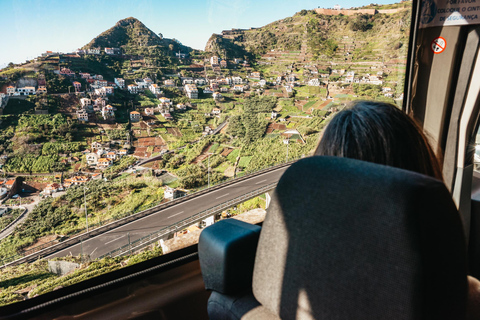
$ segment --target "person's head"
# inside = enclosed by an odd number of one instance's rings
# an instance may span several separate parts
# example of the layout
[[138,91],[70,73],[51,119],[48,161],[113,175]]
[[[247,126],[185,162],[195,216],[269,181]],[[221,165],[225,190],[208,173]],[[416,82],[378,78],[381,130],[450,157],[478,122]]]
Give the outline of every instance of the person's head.
[[316,150],[314,155],[323,155],[345,157],[387,165],[421,173],[443,180],[439,163],[420,127],[409,117],[393,105],[386,103],[371,101],[358,101],[336,115],[327,126]]

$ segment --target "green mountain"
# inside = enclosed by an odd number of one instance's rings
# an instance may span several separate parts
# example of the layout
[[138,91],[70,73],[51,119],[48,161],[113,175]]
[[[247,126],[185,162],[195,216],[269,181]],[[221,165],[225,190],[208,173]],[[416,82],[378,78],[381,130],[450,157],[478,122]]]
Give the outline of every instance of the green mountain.
[[191,48],[183,45],[178,41],[171,39],[166,39],[158,35],[149,29],[141,22],[135,18],[130,17],[119,21],[115,25],[115,26],[102,33],[83,47],[83,49],[94,48],[103,48],[108,47],[121,48],[125,54],[139,54],[146,55],[162,53],[172,55],[176,52],[188,53],[193,50]]

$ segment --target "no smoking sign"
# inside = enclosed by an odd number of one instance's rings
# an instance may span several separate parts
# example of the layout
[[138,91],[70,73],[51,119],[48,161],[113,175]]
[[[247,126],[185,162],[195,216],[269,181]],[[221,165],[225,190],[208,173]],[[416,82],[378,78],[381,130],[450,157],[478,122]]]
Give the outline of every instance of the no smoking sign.
[[439,54],[443,52],[445,50],[447,43],[444,37],[438,37],[434,39],[431,44],[431,49],[434,54]]

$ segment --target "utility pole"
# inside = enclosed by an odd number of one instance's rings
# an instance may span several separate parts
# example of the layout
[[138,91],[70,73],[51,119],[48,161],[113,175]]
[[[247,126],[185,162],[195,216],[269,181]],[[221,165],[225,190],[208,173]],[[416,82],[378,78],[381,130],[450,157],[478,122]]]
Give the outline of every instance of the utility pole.
[[84,185],[84,201],[85,211],[86,221],[86,225],[87,233],[89,232],[88,219],[87,209],[86,200],[86,188]]
[[208,188],[210,188],[210,166],[209,159],[211,154],[209,154],[208,157],[208,166],[207,170],[208,174]]

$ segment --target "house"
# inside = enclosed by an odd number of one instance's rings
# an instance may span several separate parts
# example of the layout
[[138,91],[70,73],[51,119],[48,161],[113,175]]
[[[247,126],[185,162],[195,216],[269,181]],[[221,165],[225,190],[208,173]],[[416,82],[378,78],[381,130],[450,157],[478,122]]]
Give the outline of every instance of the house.
[[187,108],[185,104],[178,104],[177,103],[176,108],[181,111],[185,111]]
[[101,113],[102,111],[102,115],[104,119],[105,120],[110,119],[115,117],[114,111],[112,106],[110,105],[106,105],[108,106],[103,107]]
[[92,100],[88,98],[82,98],[81,97],[80,102],[82,106],[83,107],[88,106],[92,104]]
[[108,81],[106,80],[100,79],[102,80],[97,80],[95,81],[95,85],[101,87],[106,87],[108,85]]
[[61,68],[59,72],[60,75],[72,77],[75,76],[75,73],[73,72],[68,68]]
[[102,174],[100,173],[96,173],[92,175],[91,178],[93,180],[98,180],[102,178]]
[[219,88],[220,92],[224,93],[228,93],[229,89],[226,87],[221,87]]
[[116,160],[117,156],[115,152],[111,151],[106,154],[106,158],[111,160],[114,161]]
[[250,78],[256,80],[260,80],[261,77],[260,72],[252,72],[250,76]]
[[221,110],[218,108],[213,108],[212,112],[211,113],[212,115],[219,116],[221,114]]
[[210,88],[213,90],[217,90],[219,87],[217,82],[213,82],[213,80],[210,84]]
[[214,91],[210,88],[209,87],[205,87],[203,90],[203,93],[206,94],[212,94]]
[[77,92],[81,91],[81,83],[77,81],[74,81],[73,84],[75,91]]
[[219,65],[219,62],[220,60],[218,56],[212,56],[210,59],[210,63],[212,66],[217,65]]
[[127,155],[128,152],[127,149],[122,149],[118,151],[118,155],[123,156]]
[[287,93],[288,94],[293,93],[293,90],[291,86],[287,85],[284,86],[284,87]]
[[86,155],[87,164],[90,166],[96,166],[99,158],[98,154],[94,153],[90,153]]
[[113,55],[114,53],[113,48],[104,48],[104,50],[106,54]]
[[158,100],[162,103],[160,104],[167,104],[172,105],[172,101],[168,98],[164,97],[162,97]]
[[78,185],[83,184],[89,181],[90,179],[89,177],[83,176],[75,176],[75,177],[67,179],[64,180],[64,185],[65,187],[69,187],[73,185]]
[[92,149],[93,149],[97,150],[103,148],[103,145],[100,143],[96,141],[94,141],[94,143],[93,141],[91,145]]
[[141,120],[141,116],[139,112],[137,111],[131,111],[130,114],[130,120],[133,122],[137,122]]
[[151,85],[152,83],[153,85],[153,81],[149,78],[147,77],[143,79],[144,84],[145,82],[145,87],[147,87]]
[[108,158],[100,158],[99,160],[98,158],[97,166],[98,168],[103,169],[107,168],[113,164],[113,160]]
[[154,115],[154,109],[152,108],[145,108],[145,114],[148,116]]
[[320,86],[321,84],[320,80],[317,78],[316,78],[309,80],[308,83],[309,86]]
[[87,53],[89,54],[96,55],[100,54],[100,48],[90,48],[92,49],[87,49]]
[[36,91],[36,94],[40,94],[47,93],[47,89],[45,85],[39,86],[41,85],[39,85]]
[[274,111],[272,111],[271,114],[271,119],[276,119],[278,115],[278,113]]
[[232,84],[236,85],[237,84],[243,84],[243,79],[240,77],[232,77],[231,80],[232,80]]
[[50,183],[52,184],[48,184],[43,191],[43,194],[51,195],[52,194],[59,191],[63,191],[64,190],[62,186],[60,184],[56,183]]
[[377,76],[370,75],[368,81],[369,79],[369,83],[376,85],[382,85],[383,83],[382,79],[381,81]]
[[390,87],[382,87],[382,92],[384,93],[393,91],[392,90],[392,88]]
[[286,81],[292,83],[296,81],[296,78],[295,74],[290,74],[286,76]]
[[77,115],[77,119],[80,121],[87,122],[89,121],[88,114],[85,109],[80,109],[82,110],[77,110],[76,115]]
[[7,89],[7,95],[11,96],[15,94],[16,90],[17,89],[13,86],[8,86]]
[[193,78],[183,78],[182,81],[182,85],[190,84],[194,84],[195,82]]
[[234,85],[234,92],[237,93],[243,92],[243,85]]
[[107,93],[106,95],[106,89],[103,87],[99,88],[95,88],[95,94],[101,97],[106,97]]
[[147,85],[143,79],[135,79],[134,81],[138,88],[138,90],[142,90],[147,87]]
[[34,95],[36,94],[36,90],[35,87],[27,86],[26,87],[18,88],[17,87],[15,95]]
[[228,65],[226,60],[221,60],[220,62],[220,66],[223,68],[227,68]]
[[4,187],[8,190],[12,189],[12,188],[15,183],[15,179],[10,179],[5,181],[4,180],[3,187]]
[[203,78],[197,78],[199,79],[195,79],[194,82],[197,85],[202,86],[200,85],[204,85],[206,84],[206,80]]
[[105,87],[104,87],[106,95],[112,95],[114,92],[114,88],[111,86],[107,86]]
[[91,77],[90,73],[79,73],[80,77],[83,79],[91,79]]
[[121,78],[115,78],[114,81],[117,86],[121,89],[124,89],[125,87],[125,80]]
[[259,81],[260,86],[264,87],[266,84],[266,80],[263,79]]
[[172,188],[168,186],[166,186],[164,192],[164,197],[165,199],[174,200],[177,194],[177,193],[176,189]]
[[185,91],[188,98],[193,99],[198,99],[198,91],[197,87],[193,84],[188,84],[184,86]]
[[162,94],[162,92],[160,88],[157,84],[152,84],[149,86],[149,90],[154,94]]
[[175,82],[173,80],[169,79],[164,81],[164,86],[167,87],[173,87],[175,86]]
[[94,105],[98,107],[104,107],[106,105],[106,101],[102,98],[98,98],[94,100]]
[[223,97],[220,93],[216,92],[212,94],[212,96],[214,100],[218,100],[219,101],[223,99]]
[[128,86],[128,91],[132,94],[136,94],[138,93],[138,89],[139,89],[137,85],[131,84],[129,85]]

